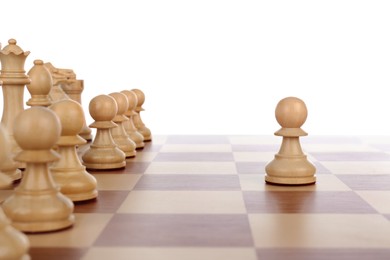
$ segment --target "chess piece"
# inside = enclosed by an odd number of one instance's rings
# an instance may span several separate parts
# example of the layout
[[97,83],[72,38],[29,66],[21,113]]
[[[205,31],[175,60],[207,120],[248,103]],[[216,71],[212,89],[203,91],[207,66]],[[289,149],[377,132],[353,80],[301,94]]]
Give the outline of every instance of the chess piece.
[[48,70],[43,64],[43,60],[34,60],[34,66],[29,70],[28,75],[31,81],[27,86],[28,90],[32,97],[25,103],[31,107],[33,106],[41,106],[48,107],[51,103],[48,96],[50,92],[52,85],[52,78]]
[[98,170],[122,168],[126,166],[126,156],[124,152],[119,149],[112,138],[110,129],[117,126],[112,120],[113,120],[117,113],[118,108],[115,99],[108,95],[99,95],[92,99],[89,104],[89,111],[91,116],[95,121],[88,126],[96,129],[96,135],[92,143],[82,156],[82,162],[86,167],[88,169],[94,169]]
[[15,160],[26,163],[26,168],[21,182],[12,195],[3,202],[3,209],[6,216],[10,219],[13,226],[19,230],[25,232],[43,232],[59,230],[72,226],[74,222],[73,210],[74,206],[71,200],[59,192],[59,188],[55,183],[48,168],[48,164],[58,160],[59,156],[56,152],[51,149],[58,140],[61,132],[61,126],[58,118],[53,111],[47,108],[39,106],[35,106],[20,113],[16,118],[14,124],[14,137],[17,143],[23,149],[20,153],[16,155]]
[[[0,125],[1,130],[2,134],[6,135],[6,138],[0,146],[1,161],[0,166],[0,178],[5,179],[12,181],[16,181],[21,179],[22,175],[20,169],[18,169],[18,164],[11,158],[11,154],[10,147],[8,139],[9,139],[9,135],[4,128]],[[1,188],[1,184],[0,183],[0,188]]]
[[137,114],[134,117],[133,115],[133,120],[136,127],[139,132],[144,136],[144,140],[145,142],[153,140],[152,139],[152,137],[150,129],[146,127],[141,118],[141,114],[140,116],[141,111],[145,111],[144,110],[142,106],[143,105],[145,100],[145,96],[143,92],[141,90],[137,89],[133,89],[130,91],[132,91],[136,94],[137,98],[137,105],[135,110]]
[[[2,208],[0,206],[0,259],[30,259],[28,253],[29,245],[29,241],[26,235],[11,226],[11,222],[6,217],[3,212]],[[13,180],[0,172],[0,189],[8,187]],[[0,147],[7,146],[8,140],[8,134],[4,132],[4,128],[0,126]],[[1,148],[0,153],[0,166],[7,158],[7,151]]]
[[28,254],[29,246],[29,241],[26,235],[21,232],[13,227],[12,227],[11,223],[8,218],[4,215],[3,211],[0,206],[0,259],[16,259],[29,260],[30,256]]
[[[77,102],[82,106],[81,95],[84,89],[84,81],[76,78],[76,74],[70,69],[57,68],[53,66],[50,62],[44,64],[51,74],[53,79],[53,87],[50,93],[50,97],[51,97],[53,101],[58,101],[62,99],[71,99]],[[90,128],[86,125],[86,121],[84,121],[83,126],[79,134],[83,138],[88,141],[92,141],[92,132]]]
[[124,115],[130,120],[123,121],[123,125],[126,132],[129,136],[135,143],[136,145],[136,149],[140,149],[144,148],[145,144],[144,143],[144,138],[142,134],[138,132],[137,128],[135,126],[133,121],[133,117],[138,114],[133,110],[135,110],[137,103],[137,98],[136,94],[132,91],[128,90],[124,90],[120,92],[124,94],[127,96],[129,105]]
[[76,146],[85,144],[87,141],[79,136],[78,134],[83,126],[85,119],[82,107],[78,102],[68,99],[70,100],[61,100],[52,104],[49,108],[56,113],[61,123],[62,128],[61,132],[61,136],[57,142],[57,151],[61,157],[59,161],[54,162],[50,168],[53,177],[56,183],[60,188],[60,192],[69,198],[74,202],[88,200],[96,198],[98,194],[97,187],[97,182],[95,178],[86,171],[86,167],[82,165],[76,151]]
[[[13,135],[14,121],[18,114],[24,110],[24,88],[26,84],[30,83],[30,80],[25,73],[24,67],[25,61],[30,52],[24,52],[16,43],[18,42],[14,39],[10,39],[7,46],[4,47],[0,52],[1,69],[0,72],[0,81],[2,81],[3,103],[3,112],[1,122],[9,136],[9,140],[12,156],[18,153],[21,149],[15,141]],[[17,163],[19,168],[24,168],[23,163]]]
[[279,101],[276,107],[275,113],[277,122],[283,127],[274,134],[283,137],[281,147],[279,151],[275,156],[274,160],[267,164],[265,170],[266,172],[265,181],[272,184],[293,185],[313,184],[316,180],[315,173],[316,169],[314,165],[308,160],[306,155],[302,151],[299,139],[300,136],[305,136],[308,134],[300,128],[305,123],[307,116],[307,109],[305,103],[297,97],[288,97]]
[[9,186],[11,186],[13,179],[2,171],[1,168],[3,168],[4,162],[7,162],[9,159],[9,154],[8,147],[9,149],[8,138],[9,138],[4,128],[0,124],[0,189],[5,188]]
[[115,93],[108,94],[115,99],[118,108],[117,113],[112,121],[118,125],[115,127],[110,129],[114,141],[120,150],[121,150],[125,153],[126,157],[136,157],[136,145],[134,141],[130,139],[129,135],[126,132],[122,123],[129,120],[124,114],[128,107],[128,100],[126,95],[122,93],[114,92]]

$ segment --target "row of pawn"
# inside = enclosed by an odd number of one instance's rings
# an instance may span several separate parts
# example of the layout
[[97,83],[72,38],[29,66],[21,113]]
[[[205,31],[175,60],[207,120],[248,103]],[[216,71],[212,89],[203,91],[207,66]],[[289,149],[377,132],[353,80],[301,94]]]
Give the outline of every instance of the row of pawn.
[[96,136],[89,148],[82,156],[82,160],[87,169],[101,170],[110,169],[115,169],[125,167],[127,158],[135,157],[137,153],[137,149],[142,149],[147,141],[151,141],[151,133],[150,129],[146,127],[141,118],[140,113],[143,109],[142,106],[145,98],[144,93],[137,88],[132,90],[124,90],[120,92],[115,92],[108,95],[99,95],[93,98],[89,104],[89,111],[91,116],[95,121],[88,127],[96,128]]

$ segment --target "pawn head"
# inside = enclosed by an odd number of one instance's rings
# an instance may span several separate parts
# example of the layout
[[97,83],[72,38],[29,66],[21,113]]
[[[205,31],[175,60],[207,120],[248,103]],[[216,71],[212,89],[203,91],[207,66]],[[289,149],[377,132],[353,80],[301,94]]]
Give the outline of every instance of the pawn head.
[[61,131],[61,124],[58,117],[54,112],[49,109],[45,107],[36,106],[29,109],[23,111],[15,118],[13,131],[15,140],[18,144],[23,150],[48,150],[52,148],[56,143],[60,137]]
[[89,104],[89,111],[92,118],[96,121],[112,121],[112,119],[116,116],[118,109],[116,102],[114,98],[108,95],[98,95],[91,100]]
[[305,122],[308,114],[307,109],[305,103],[301,99],[294,97],[286,97],[278,102],[275,110],[275,114],[277,122],[284,128],[300,128]]
[[81,106],[78,102],[69,99],[65,99],[56,102],[52,104],[49,108],[56,113],[61,123],[62,129],[61,136],[72,136],[76,135],[80,132],[83,127],[84,121],[85,119],[83,110]]
[[114,93],[110,93],[109,96],[113,97],[115,100],[117,104],[118,108],[117,114],[119,115],[123,115],[128,109],[129,105],[128,99],[126,95],[122,93],[116,92],[112,92]]

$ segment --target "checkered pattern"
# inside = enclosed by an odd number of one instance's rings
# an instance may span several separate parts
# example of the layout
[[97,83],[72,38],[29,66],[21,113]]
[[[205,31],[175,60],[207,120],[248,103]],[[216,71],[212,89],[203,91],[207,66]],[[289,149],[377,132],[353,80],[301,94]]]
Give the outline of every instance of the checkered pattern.
[[[133,259],[138,260],[229,259],[311,259],[390,259],[390,137],[307,136],[301,138],[302,148],[317,168],[317,183],[313,185],[291,187],[269,185],[264,183],[265,166],[279,149],[282,138],[274,136],[184,136],[156,136],[143,150],[139,150],[135,158],[128,159],[126,168],[113,171],[90,171],[98,181],[99,195],[96,201],[77,203],[75,207],[76,224],[71,228],[58,232],[28,235],[32,246],[30,252],[32,259]],[[11,194],[12,190],[2,190],[0,194],[0,201]]]

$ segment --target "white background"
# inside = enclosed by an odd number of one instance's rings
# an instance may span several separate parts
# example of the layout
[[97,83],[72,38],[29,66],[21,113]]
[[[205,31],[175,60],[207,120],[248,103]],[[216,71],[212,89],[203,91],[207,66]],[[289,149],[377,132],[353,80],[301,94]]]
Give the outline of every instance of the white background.
[[56,67],[73,69],[79,79],[85,80],[85,89],[82,98],[88,124],[93,122],[88,113],[88,103],[94,96],[134,88],[142,89],[146,96],[142,118],[153,134],[271,134],[280,128],[274,117],[275,106],[280,99],[289,96],[295,96],[304,100],[310,113],[303,129],[310,134],[340,134],[344,135],[365,134],[390,134],[390,105],[388,91],[390,87],[390,1],[332,0],[321,1],[309,0],[271,0],[267,1],[253,0],[141,0],[135,1],[113,0],[75,1],[12,0],[0,2],[0,41],[4,48],[9,38],[15,38],[24,51],[30,51],[25,67],[27,73],[36,58],[51,63]]

